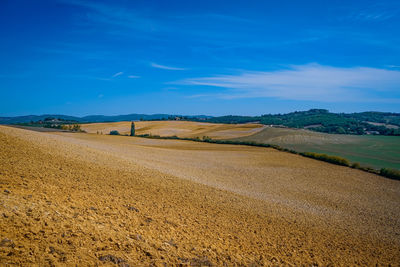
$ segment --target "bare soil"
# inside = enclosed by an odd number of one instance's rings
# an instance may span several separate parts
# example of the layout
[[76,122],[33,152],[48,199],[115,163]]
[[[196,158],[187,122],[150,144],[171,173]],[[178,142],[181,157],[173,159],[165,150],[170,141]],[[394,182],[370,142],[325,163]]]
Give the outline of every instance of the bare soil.
[[[214,139],[224,139],[240,137],[254,134],[265,128],[265,126],[258,124],[219,124],[195,122],[183,121],[138,121],[140,122],[135,122],[136,134],[149,134],[162,136],[166,136],[191,137],[189,138],[208,136]],[[97,123],[86,124],[80,125],[82,129],[89,133],[97,133],[108,134],[113,130],[117,130],[121,135],[130,134],[131,122],[125,122]]]
[[192,265],[341,265],[397,265],[400,261],[400,182],[355,170],[264,148],[210,144],[172,140],[158,140],[130,137],[75,133],[45,133],[0,126],[0,263],[22,265],[91,265],[112,264],[122,266],[177,264]]

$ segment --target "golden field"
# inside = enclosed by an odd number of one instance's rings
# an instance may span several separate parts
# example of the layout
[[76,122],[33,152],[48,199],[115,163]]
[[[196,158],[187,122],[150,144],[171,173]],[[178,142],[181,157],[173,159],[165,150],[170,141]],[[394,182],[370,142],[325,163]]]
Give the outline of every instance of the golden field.
[[[225,139],[242,137],[254,134],[265,128],[265,126],[258,124],[219,124],[183,121],[135,121],[136,134],[140,135],[145,134],[149,134],[163,136],[175,136],[189,138],[208,136],[214,139]],[[117,130],[121,135],[130,134],[131,122],[126,121],[124,122],[96,123],[84,124],[80,125],[82,129],[89,133],[97,133],[108,134],[113,130]]]
[[[212,144],[174,140],[160,140],[121,136],[100,135],[87,133],[39,132],[0,126],[0,264],[5,265],[89,265],[116,264],[121,266],[154,265],[251,265],[256,266],[269,265],[397,265],[400,261],[400,182],[352,169],[334,165],[267,148]],[[137,134],[148,132],[145,122],[137,122]],[[174,126],[164,124],[155,134],[175,135],[165,130]],[[90,125],[82,127],[89,132],[95,132],[99,129],[89,129]],[[222,128],[210,130],[215,132],[227,130]]]

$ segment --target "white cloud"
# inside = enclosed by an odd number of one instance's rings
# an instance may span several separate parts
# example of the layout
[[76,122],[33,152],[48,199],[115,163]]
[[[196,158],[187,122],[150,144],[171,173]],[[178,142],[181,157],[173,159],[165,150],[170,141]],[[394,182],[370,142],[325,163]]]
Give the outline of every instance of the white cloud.
[[133,79],[140,78],[140,76],[134,75],[130,75],[127,77]]
[[[176,84],[207,86],[215,87],[223,89],[213,93],[214,97],[231,99],[234,98],[267,97],[291,100],[304,100],[329,102],[356,101],[372,101],[370,100],[383,101],[394,100],[399,101],[400,85],[400,71],[364,67],[342,68],[321,65],[313,64],[291,66],[287,69],[263,72],[259,71],[244,71],[236,75],[221,75],[210,77],[191,78],[176,82]],[[393,94],[398,94],[396,98]],[[375,98],[377,94],[379,99]]]
[[124,72],[117,72],[119,73],[115,73],[112,77],[114,78],[124,74]]
[[186,70],[185,68],[181,68],[169,66],[157,64],[155,63],[151,63],[150,65],[155,68],[163,69],[168,70]]

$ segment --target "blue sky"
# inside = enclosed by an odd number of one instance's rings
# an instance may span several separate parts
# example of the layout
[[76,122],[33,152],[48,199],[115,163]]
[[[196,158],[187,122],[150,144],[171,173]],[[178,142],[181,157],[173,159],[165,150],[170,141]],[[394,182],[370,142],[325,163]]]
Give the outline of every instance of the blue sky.
[[52,113],[73,115],[147,113],[227,115],[232,114],[252,115],[287,112],[312,108],[325,108],[335,112],[378,111],[400,112],[400,1],[215,1],[107,1],[65,0],[40,1],[2,0],[0,4],[0,116]]

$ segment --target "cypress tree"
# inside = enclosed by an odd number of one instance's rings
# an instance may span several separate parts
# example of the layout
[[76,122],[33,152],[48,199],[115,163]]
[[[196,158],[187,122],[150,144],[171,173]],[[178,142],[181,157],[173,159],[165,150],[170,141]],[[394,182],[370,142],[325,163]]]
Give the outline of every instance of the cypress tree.
[[135,136],[135,125],[133,121],[131,124],[131,135],[130,133],[131,136]]

